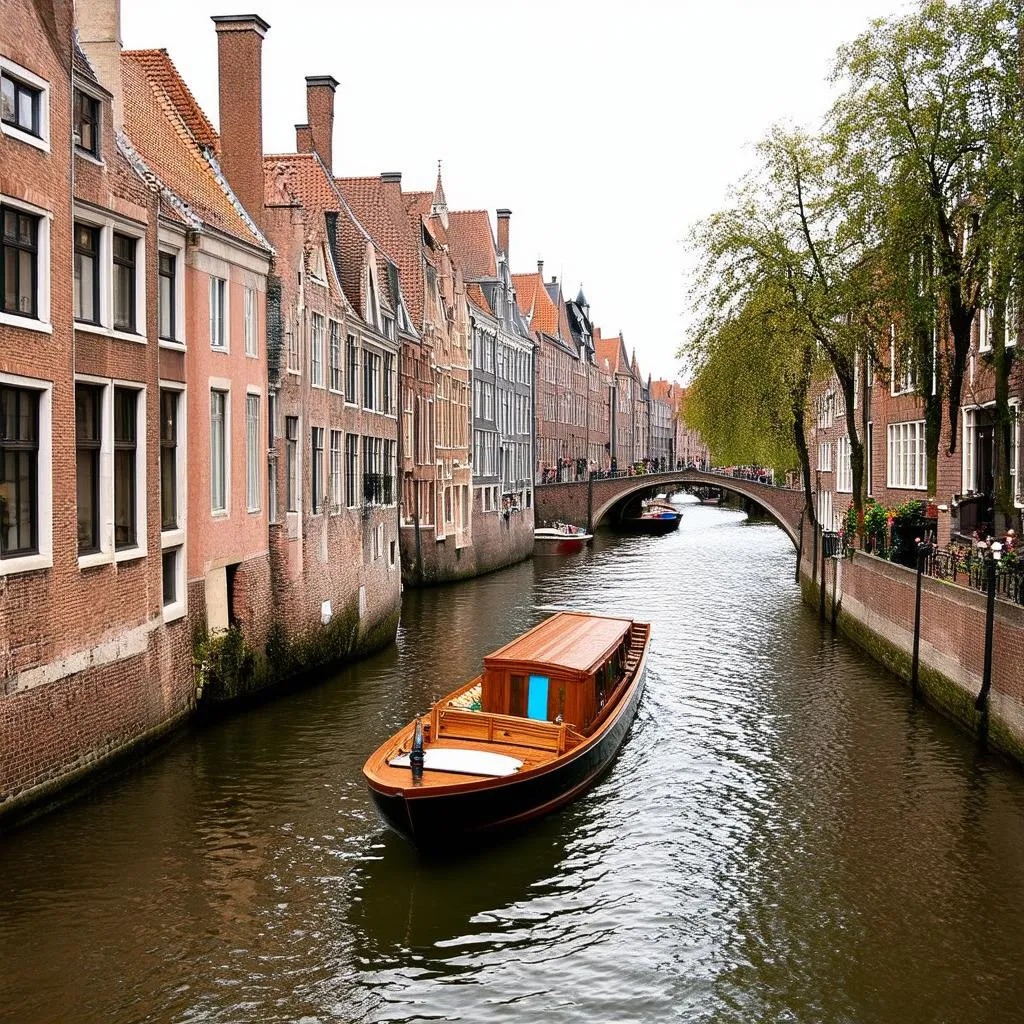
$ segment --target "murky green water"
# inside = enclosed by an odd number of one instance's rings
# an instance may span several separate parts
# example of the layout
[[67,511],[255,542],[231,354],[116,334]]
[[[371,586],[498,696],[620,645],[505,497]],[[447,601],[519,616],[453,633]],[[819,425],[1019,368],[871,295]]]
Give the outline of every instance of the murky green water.
[[[141,768],[62,810],[0,839],[0,1020],[23,1022],[525,1021],[530,1022],[1016,1022],[1024,1019],[1024,777],[1000,761],[980,758],[971,744],[843,641],[833,639],[798,601],[790,543],[775,527],[743,525],[740,513],[688,506],[680,533],[661,539],[599,537],[592,551],[566,560],[548,556],[468,584],[406,595],[399,647],[325,682],[179,738]],[[631,614],[655,624],[651,671],[639,717],[613,770],[580,802],[501,844],[442,860],[424,859],[379,824],[359,776],[365,755],[399,725],[477,670],[483,655],[561,606]]]

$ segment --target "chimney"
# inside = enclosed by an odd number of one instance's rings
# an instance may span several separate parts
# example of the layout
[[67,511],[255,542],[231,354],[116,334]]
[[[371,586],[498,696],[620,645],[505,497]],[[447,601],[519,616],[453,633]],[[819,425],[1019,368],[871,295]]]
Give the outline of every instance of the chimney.
[[76,9],[80,43],[97,74],[100,84],[112,94],[113,127],[117,130],[123,128],[123,99],[120,64],[122,43],[121,34],[120,0],[77,0]]
[[213,15],[218,41],[219,111],[221,148],[220,161],[222,169],[232,189],[250,216],[258,223],[263,222],[264,188],[262,121],[262,41],[270,25],[257,15]]
[[314,151],[313,135],[309,124],[295,124],[296,142],[296,153],[310,153]]
[[538,260],[537,265],[537,272],[543,283],[543,272],[544,264],[543,260]]
[[498,226],[498,248],[505,256],[506,263],[509,263],[509,224],[511,213],[510,209],[499,209],[496,211]]
[[307,76],[305,80],[307,89],[307,118],[312,136],[312,147],[320,156],[328,171],[333,175],[332,159],[335,91],[339,83],[331,76]]
[[402,172],[382,172],[380,176],[384,187],[384,191],[386,195],[390,195],[401,199],[401,188]]

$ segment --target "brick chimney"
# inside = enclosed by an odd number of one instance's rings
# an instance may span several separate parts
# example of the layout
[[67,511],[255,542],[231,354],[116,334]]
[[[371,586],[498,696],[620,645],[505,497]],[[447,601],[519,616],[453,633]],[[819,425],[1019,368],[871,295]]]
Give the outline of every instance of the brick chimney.
[[400,202],[401,196],[401,188],[402,172],[382,172],[380,176],[384,187],[384,194],[396,197]]
[[506,263],[509,263],[509,224],[511,213],[510,209],[499,209],[496,211],[498,226],[498,248],[505,256]]
[[221,150],[220,163],[229,183],[249,215],[258,223],[263,222],[264,188],[262,121],[262,41],[270,25],[256,14],[213,16],[218,40],[219,108]]
[[296,153],[310,153],[314,151],[313,137],[310,124],[295,124],[296,142]]
[[120,63],[122,46],[121,31],[120,0],[77,0],[75,11],[78,26],[80,43],[95,71],[101,85],[112,94],[112,112],[115,131],[123,127],[123,98]]
[[543,260],[537,260],[537,271],[542,283],[543,281],[543,272],[544,264]]
[[339,83],[331,76],[306,76],[307,98],[307,120],[311,131],[313,150],[318,152],[328,171],[333,174],[332,160],[335,91]]

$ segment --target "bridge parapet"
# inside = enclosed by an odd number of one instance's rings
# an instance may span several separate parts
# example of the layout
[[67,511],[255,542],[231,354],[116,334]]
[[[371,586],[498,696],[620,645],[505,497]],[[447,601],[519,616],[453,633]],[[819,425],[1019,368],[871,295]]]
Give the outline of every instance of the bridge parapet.
[[787,533],[794,545],[798,546],[799,526],[804,507],[804,495],[802,490],[776,486],[712,471],[685,469],[660,473],[636,474],[594,475],[593,479],[569,483],[539,484],[535,486],[535,513],[538,524],[557,520],[584,523],[588,520],[588,508],[592,510],[591,523],[595,528],[615,505],[632,494],[652,489],[665,490],[687,486],[712,486],[746,498],[761,508]]

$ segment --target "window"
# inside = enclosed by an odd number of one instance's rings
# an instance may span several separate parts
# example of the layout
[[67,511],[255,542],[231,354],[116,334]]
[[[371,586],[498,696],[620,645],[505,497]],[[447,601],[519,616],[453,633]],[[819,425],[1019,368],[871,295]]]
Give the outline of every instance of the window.
[[77,383],[75,390],[77,486],[77,542],[79,555],[100,551],[100,467],[102,432],[102,405],[103,387]]
[[225,513],[227,509],[227,444],[228,416],[227,391],[211,390],[211,510],[215,513]]
[[261,486],[260,475],[261,454],[260,437],[260,396],[255,394],[246,394],[246,478],[247,512],[258,512],[260,508]]
[[100,227],[75,223],[74,261],[74,316],[76,320],[96,324],[100,323],[100,280],[99,265],[100,243]]
[[925,421],[918,421],[889,424],[887,430],[887,486],[891,488],[925,489],[927,485],[925,436]]
[[310,347],[310,382],[312,386],[322,388],[324,384],[324,346],[325,320],[323,316],[317,313],[312,313],[311,318]]
[[383,359],[383,412],[387,414],[394,414],[395,410],[394,403],[394,355],[391,353],[385,353]]
[[127,332],[136,333],[136,255],[137,239],[115,232],[113,236],[113,285],[114,329]]
[[345,398],[347,403],[356,404],[358,399],[357,386],[358,368],[355,338],[348,334],[346,342],[346,369]]
[[381,358],[379,354],[364,350],[363,385],[363,407],[370,410],[379,408],[379,394]]
[[176,341],[175,327],[176,279],[177,259],[175,255],[167,252],[160,252],[158,260],[159,277],[158,298],[158,333],[161,340]]
[[298,475],[298,417],[286,417],[285,423],[286,427],[286,511],[293,512],[298,511],[299,482]]
[[1024,502],[1024,492],[1021,487],[1020,458],[1020,434],[1021,420],[1020,403],[1013,403],[1009,409],[1012,417],[1011,432],[1011,447],[1009,465],[1011,492],[1015,504],[1019,506]]
[[821,442],[819,446],[818,470],[822,472],[832,472],[832,457],[831,459],[832,448],[830,442]]
[[178,416],[179,392],[161,389],[160,396],[160,476],[161,498],[161,530],[172,530],[179,528],[177,489],[178,465]]
[[833,506],[833,492],[819,491],[817,497],[817,506],[818,520],[819,524],[823,530],[830,531],[834,529]]
[[286,331],[287,343],[287,368],[289,373],[300,374],[299,357],[299,345],[297,332],[293,330]]
[[77,88],[74,94],[74,114],[73,129],[76,141],[76,146],[81,150],[95,157],[99,157],[99,125],[100,105],[98,100]]
[[257,330],[257,308],[256,293],[253,288],[244,287],[244,336],[245,354],[249,356],[258,356]]
[[3,288],[0,294],[0,312],[34,318],[38,316],[39,238],[39,226],[41,218],[9,206],[0,206],[0,215],[2,219],[2,249],[0,253],[0,272],[3,282]]
[[311,471],[311,489],[312,511],[314,515],[322,513],[325,494],[323,483],[324,455],[324,427],[313,427],[311,443],[312,460]]
[[873,495],[873,422],[868,422],[866,430],[866,441],[864,457],[865,461],[866,483],[866,492],[869,497]]
[[339,323],[332,320],[329,324],[329,387],[331,391],[341,392],[342,384],[340,328]]
[[0,559],[36,552],[38,548],[39,513],[38,492],[39,414],[39,392],[2,385],[0,389]]
[[343,498],[343,469],[342,446],[342,432],[337,430],[330,430],[330,500],[331,510],[335,512],[341,510]]
[[226,300],[227,284],[226,280],[215,277],[210,277],[210,335],[211,347],[218,349],[227,349],[226,319]]
[[7,61],[0,65],[0,123],[41,140],[44,136],[43,113],[43,89],[28,80],[29,76],[22,77],[11,73]]
[[836,462],[836,491],[846,493],[852,493],[852,470],[850,441],[848,437],[842,437],[837,441]]
[[165,608],[180,601],[178,575],[178,565],[181,554],[181,547],[177,547],[162,550],[162,602]]
[[355,507],[358,503],[358,434],[347,434],[345,440],[345,502],[348,507]]
[[136,518],[137,508],[137,413],[139,392],[131,389],[114,388],[114,518],[115,548],[119,550],[136,546],[138,535]]

